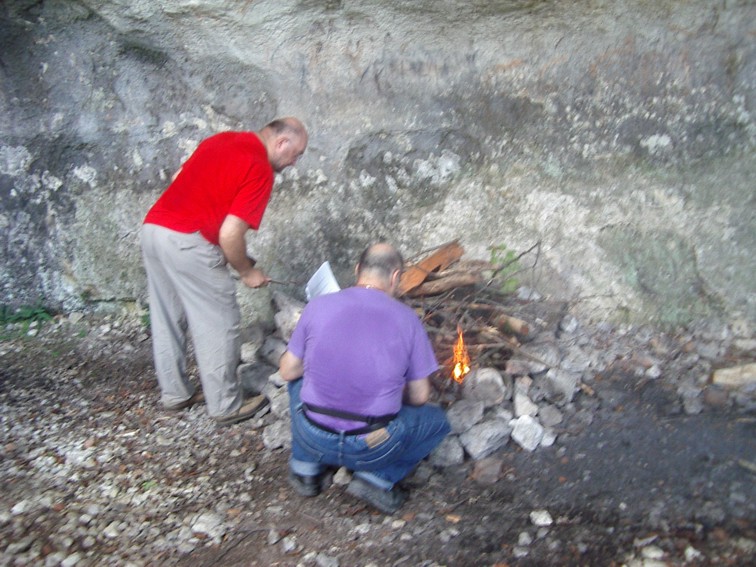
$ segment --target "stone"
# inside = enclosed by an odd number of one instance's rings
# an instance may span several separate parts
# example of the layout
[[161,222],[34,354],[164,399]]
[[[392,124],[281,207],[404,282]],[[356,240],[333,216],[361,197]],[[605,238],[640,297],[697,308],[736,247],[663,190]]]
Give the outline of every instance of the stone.
[[288,417],[290,414],[290,401],[288,393],[288,388],[284,387],[278,387],[269,381],[263,388],[262,393],[266,396],[269,401],[270,407],[270,412],[275,416],[279,418],[284,417]]
[[687,380],[678,386],[677,391],[681,398],[684,410],[687,415],[697,415],[703,411],[703,398],[702,394],[703,388],[694,383],[692,380]]
[[270,528],[268,532],[266,540],[269,545],[274,545],[278,543],[282,539],[283,535],[278,529]]
[[654,364],[645,371],[645,376],[652,380],[656,380],[662,376],[662,371],[659,365]]
[[576,391],[581,375],[556,368],[550,368],[544,376],[540,376],[535,380],[539,385],[543,387],[548,399],[553,402],[563,405],[572,401]]
[[706,405],[713,408],[724,409],[728,407],[730,399],[729,393],[725,388],[714,385],[710,385],[703,390],[703,400]]
[[695,415],[700,414],[703,410],[703,401],[702,397],[698,396],[697,397],[683,398],[683,406],[684,412],[688,415]]
[[322,553],[318,553],[315,560],[318,567],[339,567],[339,561],[337,557],[333,557]]
[[555,431],[551,428],[545,426],[543,436],[539,444],[539,447],[551,447],[556,441],[558,437]]
[[567,348],[560,363],[560,367],[565,370],[575,373],[581,373],[596,365],[596,362],[593,356],[587,353],[585,349],[580,346],[574,345]]
[[472,459],[477,460],[490,455],[505,446],[508,442],[513,428],[506,422],[499,420],[491,420],[476,425],[460,436],[460,441],[466,452]]
[[514,416],[513,412],[506,408],[501,406],[496,406],[498,407],[490,408],[484,415],[484,419],[498,419],[504,421],[508,423]]
[[564,417],[563,413],[555,406],[550,404],[546,404],[539,407],[538,417],[541,424],[547,427],[552,427],[558,425],[563,421]]
[[14,505],[11,509],[11,513],[14,515],[18,515],[23,514],[32,509],[33,503],[29,500],[24,499],[20,501]]
[[284,341],[288,342],[305,306],[303,302],[297,300],[279,291],[272,292],[272,298],[276,308],[276,312],[274,316],[274,320],[277,328]]
[[562,360],[563,356],[558,344],[552,341],[545,341],[536,343],[528,343],[521,346],[520,351],[533,361],[541,364],[545,368],[553,368],[559,366]]
[[520,286],[516,291],[516,295],[519,300],[526,301],[539,301],[544,297],[538,291],[529,287],[525,286]]
[[271,368],[265,364],[255,363],[245,363],[238,366],[236,372],[238,377],[245,392],[249,394],[257,394],[262,393],[266,384],[268,383],[271,372]]
[[257,362],[257,354],[260,349],[261,345],[251,342],[246,342],[241,345],[241,363],[253,363]]
[[34,536],[30,535],[22,538],[16,542],[12,542],[7,546],[5,550],[5,554],[10,555],[17,555],[28,551],[36,540]]
[[525,450],[532,452],[538,447],[544,435],[544,428],[536,419],[528,415],[524,415],[509,422],[513,428],[511,434],[512,439]]
[[278,449],[282,448],[287,449],[291,447],[291,442],[290,419],[279,419],[264,429],[262,437],[265,447],[270,450]]
[[226,528],[222,516],[213,512],[202,512],[193,521],[191,525],[191,532],[196,535],[203,535],[217,541],[225,534]]
[[752,351],[756,351],[756,339],[735,339],[733,342],[733,346],[738,350],[745,352]]
[[102,533],[106,537],[112,539],[116,538],[120,535],[121,531],[120,522],[118,521],[113,521],[106,526]]
[[471,371],[464,380],[462,391],[464,398],[468,400],[481,401],[486,408],[500,404],[505,400],[510,399],[512,394],[512,387],[511,378],[505,379],[495,368],[482,368]]
[[443,467],[448,467],[462,464],[464,461],[464,449],[457,435],[448,435],[431,453],[428,458],[430,463],[434,466]]
[[725,353],[722,341],[698,341],[696,344],[696,352],[703,358],[711,360],[715,360],[721,358]]
[[704,559],[704,555],[693,547],[689,545],[685,548],[684,557],[686,562],[691,564],[699,562]]
[[296,537],[292,535],[286,535],[281,541],[281,547],[284,554],[290,554],[296,552],[299,547],[297,541]]
[[448,420],[453,434],[459,434],[463,433],[479,422],[483,417],[485,406],[483,401],[472,399],[463,399],[455,402],[447,409],[446,414]]
[[272,336],[268,336],[265,340],[259,354],[266,361],[273,367],[278,368],[281,356],[285,353],[287,344],[282,340]]
[[74,553],[64,558],[60,565],[62,567],[75,567],[83,558],[81,554],[77,553]]
[[535,416],[539,410],[539,406],[530,400],[527,395],[520,393],[516,393],[514,396],[514,416],[519,417],[524,415]]
[[559,325],[559,329],[563,332],[569,334],[574,334],[578,329],[580,325],[578,319],[574,315],[568,314],[560,320]]
[[344,467],[340,467],[333,476],[333,484],[340,486],[344,486],[348,485],[351,480],[352,476],[349,470]]
[[497,482],[501,476],[503,467],[503,461],[498,458],[488,457],[476,461],[472,467],[471,478],[477,482],[483,484],[493,484]]
[[534,526],[543,527],[547,527],[553,525],[553,519],[550,513],[546,510],[533,510],[529,515],[531,522]]
[[664,558],[665,554],[664,550],[657,546],[650,545],[652,546],[646,546],[641,549],[641,554],[644,559],[657,560],[661,560]]
[[513,390],[515,394],[519,393],[527,396],[533,383],[533,379],[528,376],[518,376],[514,381],[514,390]]
[[534,361],[530,359],[514,357],[506,361],[505,370],[506,373],[513,376],[524,376],[536,374],[544,371],[549,367],[541,362]]
[[519,534],[518,539],[518,545],[521,546],[526,547],[531,545],[533,541],[533,538],[531,534],[525,531]]
[[741,388],[749,385],[756,384],[756,362],[738,366],[725,368],[714,371],[712,378],[712,383],[718,385],[731,388]]

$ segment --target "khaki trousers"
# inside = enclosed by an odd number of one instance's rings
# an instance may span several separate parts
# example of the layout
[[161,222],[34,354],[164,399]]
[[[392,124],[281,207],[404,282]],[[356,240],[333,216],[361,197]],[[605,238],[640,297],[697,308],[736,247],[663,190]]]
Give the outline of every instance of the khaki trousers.
[[225,258],[219,247],[211,244],[199,233],[184,234],[151,224],[144,224],[141,231],[142,255],[148,278],[149,305],[155,367],[163,404],[170,405],[186,400],[193,395],[193,387],[188,379],[186,369],[187,347],[187,326],[191,335],[209,416],[216,417],[232,414],[242,405],[243,393],[236,372],[240,359],[240,314],[235,294],[236,285],[227,268]]

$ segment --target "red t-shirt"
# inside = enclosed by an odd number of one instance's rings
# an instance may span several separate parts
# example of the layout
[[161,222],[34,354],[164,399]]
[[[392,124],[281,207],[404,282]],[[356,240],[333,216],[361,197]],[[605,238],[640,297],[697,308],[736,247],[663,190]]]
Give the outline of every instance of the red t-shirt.
[[232,214],[242,219],[252,228],[257,230],[270,197],[274,179],[274,172],[269,162],[266,149],[256,134],[249,132],[224,132],[210,137],[201,142],[195,151],[183,165],[179,174],[153,206],[144,219],[145,223],[155,224],[183,233],[199,232],[212,244],[218,245],[220,227],[227,215]]

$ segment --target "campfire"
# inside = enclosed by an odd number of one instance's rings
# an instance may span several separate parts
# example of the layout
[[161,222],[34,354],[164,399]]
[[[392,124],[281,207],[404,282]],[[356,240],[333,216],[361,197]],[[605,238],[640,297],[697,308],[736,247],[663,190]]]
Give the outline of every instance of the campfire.
[[434,380],[436,388],[442,396],[451,394],[455,396],[472,366],[486,366],[504,370],[507,361],[520,345],[520,339],[530,332],[526,322],[510,314],[517,306],[511,295],[492,284],[498,267],[486,261],[462,261],[464,250],[456,240],[438,248],[429,255],[406,269],[400,284],[400,294],[404,302],[413,307],[421,317],[431,338],[439,360],[444,360],[449,373]]

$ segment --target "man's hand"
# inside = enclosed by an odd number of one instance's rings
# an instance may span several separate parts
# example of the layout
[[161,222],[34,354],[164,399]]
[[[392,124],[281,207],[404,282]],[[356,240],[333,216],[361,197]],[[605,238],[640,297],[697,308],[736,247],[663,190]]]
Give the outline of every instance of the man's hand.
[[247,256],[246,249],[245,233],[249,229],[249,225],[241,219],[233,215],[227,215],[220,229],[219,236],[219,243],[227,261],[237,272],[242,282],[249,287],[258,288],[267,285],[271,279],[261,270],[254,267],[255,261]]
[[265,286],[270,282],[271,278],[265,274],[262,270],[255,268],[250,268],[245,274],[241,276],[241,281],[247,286],[251,288],[257,288]]

